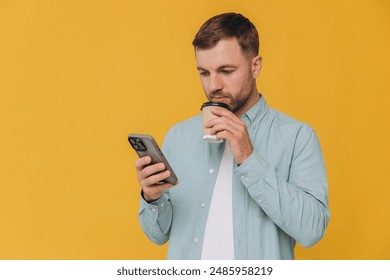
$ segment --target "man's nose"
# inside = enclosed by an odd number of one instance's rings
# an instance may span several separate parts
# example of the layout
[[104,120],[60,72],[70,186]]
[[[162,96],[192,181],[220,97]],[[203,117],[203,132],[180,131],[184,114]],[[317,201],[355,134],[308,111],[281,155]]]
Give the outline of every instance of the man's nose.
[[215,74],[211,75],[210,74],[209,84],[209,88],[210,92],[213,92],[221,90],[223,88],[223,84],[219,75]]

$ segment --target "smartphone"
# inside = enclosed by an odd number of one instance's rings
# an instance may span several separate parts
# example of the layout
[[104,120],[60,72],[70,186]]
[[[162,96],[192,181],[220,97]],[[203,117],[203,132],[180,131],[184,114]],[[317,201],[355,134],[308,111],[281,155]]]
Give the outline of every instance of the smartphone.
[[135,150],[139,157],[149,156],[152,158],[152,162],[148,165],[150,165],[161,162],[165,164],[166,169],[170,171],[171,175],[167,178],[161,181],[161,183],[177,184],[178,179],[172,169],[167,160],[163,154],[154,138],[150,135],[144,134],[133,134],[133,133],[128,136],[128,140],[134,150]]

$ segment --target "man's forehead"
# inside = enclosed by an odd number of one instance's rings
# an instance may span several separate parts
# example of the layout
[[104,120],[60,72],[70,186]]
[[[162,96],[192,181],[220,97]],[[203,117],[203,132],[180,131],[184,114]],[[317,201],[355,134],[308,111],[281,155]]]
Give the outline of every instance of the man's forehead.
[[237,51],[241,52],[241,50],[238,42],[236,38],[232,37],[234,38],[225,38],[218,41],[213,47],[205,49],[206,48],[195,48],[195,53],[213,52],[215,51],[217,52],[224,51],[228,52]]
[[216,67],[220,67],[224,65],[235,65],[240,63],[245,60],[245,56],[244,56],[236,39],[234,37],[229,39],[223,39],[218,42],[215,46],[209,49],[195,49],[195,55],[198,66],[203,68],[208,66]]

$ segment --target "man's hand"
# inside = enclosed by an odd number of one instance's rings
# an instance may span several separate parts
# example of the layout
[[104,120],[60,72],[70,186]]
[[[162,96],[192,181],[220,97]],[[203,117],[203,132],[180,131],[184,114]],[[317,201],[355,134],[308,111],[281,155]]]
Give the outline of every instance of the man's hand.
[[247,128],[245,123],[233,113],[228,110],[221,108],[214,108],[210,111],[214,114],[218,116],[218,117],[209,121],[204,126],[211,129],[210,133],[216,135],[218,139],[227,139],[229,143],[234,158],[239,165],[243,163],[252,153],[254,149],[251,143]]
[[166,169],[164,163],[157,163],[152,165],[148,165],[152,160],[150,156],[146,156],[136,160],[135,165],[137,173],[137,178],[140,184],[143,191],[143,195],[145,200],[149,202],[156,200],[160,198],[163,190],[173,187],[175,185],[169,184],[162,184],[159,182],[169,177],[172,173],[168,170],[164,170]]

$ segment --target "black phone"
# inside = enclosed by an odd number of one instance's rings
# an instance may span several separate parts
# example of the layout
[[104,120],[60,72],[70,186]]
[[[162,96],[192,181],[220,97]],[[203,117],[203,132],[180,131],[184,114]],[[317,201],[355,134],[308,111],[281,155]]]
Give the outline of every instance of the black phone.
[[161,162],[165,164],[166,169],[170,171],[171,175],[167,178],[161,181],[161,183],[177,184],[178,180],[173,170],[169,164],[167,160],[163,154],[154,138],[150,135],[146,134],[133,134],[133,133],[128,136],[128,140],[134,150],[135,150],[139,157],[150,156],[152,160],[150,165]]

